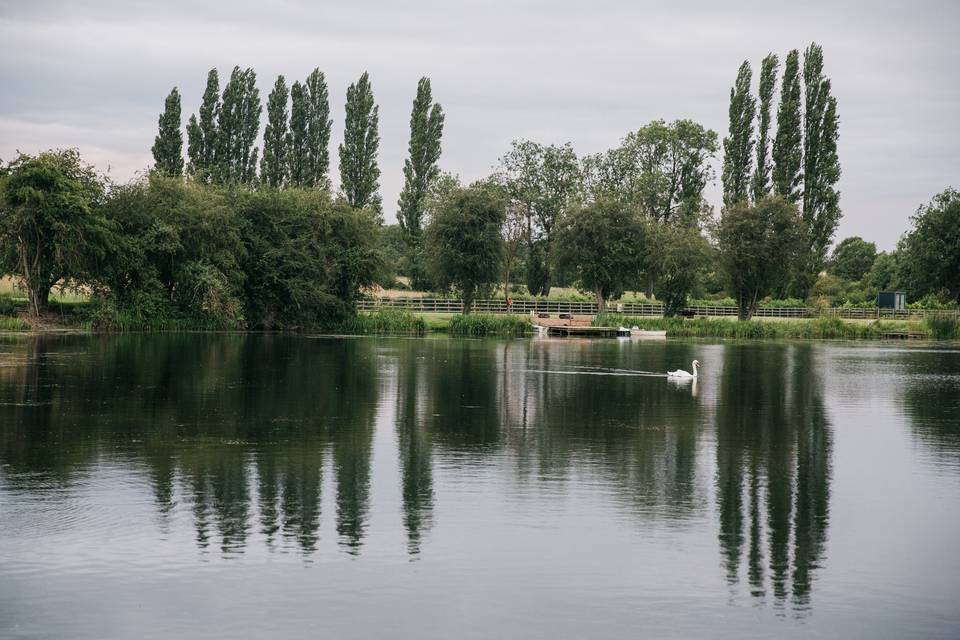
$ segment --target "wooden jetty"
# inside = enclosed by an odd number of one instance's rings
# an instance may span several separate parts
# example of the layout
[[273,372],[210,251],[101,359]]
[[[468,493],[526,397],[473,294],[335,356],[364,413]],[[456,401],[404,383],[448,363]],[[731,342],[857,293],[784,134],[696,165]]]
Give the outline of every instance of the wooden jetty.
[[540,314],[532,323],[539,335],[559,337],[608,338],[624,337],[639,338],[665,338],[666,331],[645,331],[613,326],[592,326],[592,317],[575,317],[562,313],[559,319],[550,318],[548,314]]

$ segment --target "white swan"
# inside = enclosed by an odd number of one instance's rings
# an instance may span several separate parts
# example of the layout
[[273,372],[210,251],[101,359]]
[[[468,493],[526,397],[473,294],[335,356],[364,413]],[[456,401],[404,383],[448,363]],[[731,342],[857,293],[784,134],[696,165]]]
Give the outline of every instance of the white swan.
[[668,371],[667,374],[668,378],[695,379],[698,377],[698,371],[700,364],[698,360],[693,360],[692,363],[693,374],[683,370]]

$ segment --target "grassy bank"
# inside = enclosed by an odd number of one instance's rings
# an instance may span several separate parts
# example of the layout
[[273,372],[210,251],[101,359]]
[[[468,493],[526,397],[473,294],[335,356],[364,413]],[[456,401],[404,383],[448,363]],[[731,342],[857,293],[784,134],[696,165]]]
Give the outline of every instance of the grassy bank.
[[453,315],[439,314],[415,314],[408,311],[393,309],[387,309],[368,313],[361,313],[327,329],[332,332],[355,335],[422,335],[428,332],[447,333],[453,336],[475,337],[484,336],[522,336],[530,331],[529,319],[525,316],[488,314]]
[[33,328],[28,321],[18,317],[12,317],[0,316],[0,332],[24,332],[29,331]]
[[907,331],[923,333],[927,338],[944,339],[960,337],[956,332],[957,327],[941,327],[936,333],[931,326],[929,320],[922,322],[894,321],[874,321],[870,322],[848,321],[835,317],[777,321],[754,320],[741,322],[734,319],[706,318],[689,319],[677,318],[632,317],[615,314],[603,314],[595,319],[594,324],[598,326],[636,326],[648,330],[666,330],[669,337],[703,337],[765,339],[786,338],[817,339],[878,339],[885,332]]

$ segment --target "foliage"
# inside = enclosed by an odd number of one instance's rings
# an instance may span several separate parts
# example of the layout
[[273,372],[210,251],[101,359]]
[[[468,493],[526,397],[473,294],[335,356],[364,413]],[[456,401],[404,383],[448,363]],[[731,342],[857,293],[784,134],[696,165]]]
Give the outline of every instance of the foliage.
[[915,298],[928,294],[942,294],[941,298],[960,303],[960,192],[949,188],[932,198],[929,204],[922,206],[912,218],[912,229],[903,237],[898,245],[898,279]]
[[384,309],[373,312],[353,314],[330,326],[332,330],[339,334],[358,335],[376,335],[405,334],[422,335],[426,332],[427,326],[422,316],[415,315],[408,311],[397,309]]
[[650,233],[647,225],[633,208],[624,202],[601,200],[586,205],[564,217],[561,226],[559,247],[561,259],[567,261],[575,267],[578,283],[582,289],[594,292],[599,310],[604,309],[607,298],[618,295],[631,283],[638,281],[647,253],[650,249]]
[[9,295],[0,295],[0,317],[11,317],[16,315],[16,307],[11,296]]
[[426,271],[422,254],[423,219],[430,186],[439,176],[438,162],[440,155],[444,115],[440,104],[432,102],[430,79],[425,77],[419,81],[410,121],[409,157],[404,164],[404,185],[399,198],[397,220],[404,233],[407,246],[406,256],[410,275],[415,289],[426,286]]
[[330,116],[329,95],[325,75],[316,67],[308,76],[304,84],[307,108],[306,115],[306,149],[304,169],[299,186],[324,188],[329,189],[330,185],[327,175],[329,168],[329,146],[332,124]]
[[507,194],[510,209],[524,216],[526,223],[527,266],[526,280],[528,288],[534,293],[548,295],[553,282],[552,272],[554,243],[554,231],[563,213],[573,206],[581,192],[582,178],[576,154],[570,144],[545,146],[528,140],[512,142],[511,150],[501,158],[497,178]]
[[718,236],[722,265],[728,280],[731,294],[736,298],[740,320],[749,320],[761,299],[769,294],[784,277],[792,259],[796,254],[799,241],[798,227],[799,215],[795,206],[779,196],[770,196],[752,206],[741,203],[724,211],[719,225]]
[[922,323],[877,321],[869,323],[843,320],[835,316],[823,316],[811,319],[793,320],[758,320],[740,321],[718,318],[698,318],[694,319],[647,317],[631,317],[614,314],[608,314],[596,317],[595,326],[636,326],[645,330],[666,330],[668,337],[707,337],[745,339],[879,339],[885,331],[927,331]]
[[498,281],[502,247],[500,232],[504,219],[504,203],[500,193],[488,185],[479,184],[466,188],[453,189],[434,210],[425,235],[430,259],[429,265],[434,280],[442,289],[455,288],[464,299],[464,314],[469,314],[472,303],[478,291]]
[[289,138],[287,118],[287,105],[289,93],[283,74],[277,78],[273,89],[268,97],[268,121],[264,131],[264,150],[260,165],[260,178],[263,183],[274,188],[284,186],[288,178],[288,154]]
[[703,194],[705,187],[715,176],[710,162],[717,150],[717,134],[690,120],[678,120],[668,124],[662,120],[657,120],[627,135],[619,147],[583,159],[585,188],[590,199],[611,199],[622,200],[633,205],[650,221],[665,222],[681,219],[686,221],[699,220],[708,210]]
[[218,184],[252,183],[256,175],[258,148],[254,146],[258,135],[262,108],[256,83],[256,75],[252,67],[242,70],[238,67],[234,67],[230,79],[224,87],[217,120],[215,158],[212,177]]
[[83,280],[95,274],[108,249],[110,230],[97,208],[104,195],[103,182],[92,167],[83,163],[77,151],[69,149],[42,153],[37,156],[21,155],[8,166],[0,190],[0,272],[18,274],[28,290],[30,313],[37,316],[46,310],[51,288],[57,283]]
[[379,193],[379,180],[380,172],[377,162],[379,143],[378,120],[378,107],[375,103],[368,75],[365,71],[358,81],[348,87],[345,111],[344,142],[339,146],[341,185],[344,196],[349,204],[355,208],[369,208],[379,216],[382,208]]
[[857,236],[846,238],[837,245],[833,251],[830,261],[829,269],[831,274],[844,279],[854,281],[861,280],[871,269],[877,256],[875,243],[867,242]]
[[880,252],[876,257],[869,271],[866,275],[864,279],[868,285],[878,290],[888,290],[898,288],[897,279],[899,258],[896,252],[892,253]]
[[7,332],[21,332],[30,331],[32,327],[29,322],[22,318],[18,317],[12,317],[0,316],[0,331]]
[[724,156],[722,176],[724,205],[728,207],[736,203],[747,201],[749,197],[749,186],[754,142],[753,135],[753,122],[756,106],[755,100],[750,93],[752,74],[749,62],[744,61],[739,69],[735,83],[730,92],[730,103],[728,112],[729,124],[729,135],[723,141]]
[[187,128],[188,140],[188,174],[202,182],[209,181],[213,172],[216,155],[218,131],[217,124],[221,107],[219,92],[219,80],[218,71],[214,68],[209,71],[198,119],[196,115],[191,115]]
[[652,250],[648,250],[647,266],[657,274],[655,292],[658,300],[663,303],[665,315],[672,316],[681,312],[687,305],[688,298],[698,285],[709,260],[709,246],[703,235],[694,227],[686,225],[662,225],[653,232]]
[[244,321],[241,298],[244,275],[241,266],[244,252],[238,221],[228,200],[228,193],[220,188],[150,174],[147,179],[114,189],[103,208],[105,215],[115,230],[109,256],[98,275],[97,297],[109,300],[130,324],[158,322],[162,319],[196,319],[213,326],[231,328],[243,326]]
[[451,319],[448,329],[450,335],[475,337],[488,336],[521,336],[531,331],[529,319],[525,316],[485,314],[472,314],[468,315],[455,315]]
[[758,137],[756,151],[756,164],[751,185],[753,200],[755,202],[770,194],[771,186],[770,135],[771,113],[771,105],[776,83],[776,74],[779,63],[778,57],[771,52],[762,61],[759,85],[759,108]]
[[773,172],[772,170],[773,192],[791,203],[799,203],[801,198],[803,151],[800,72],[799,65],[799,51],[791,50],[786,58],[783,78],[781,84],[781,95],[777,119],[777,128],[772,149]]
[[945,315],[933,315],[925,317],[925,325],[935,339],[943,340],[956,339],[960,339],[960,319],[955,315]]
[[167,175],[176,176],[182,175],[184,163],[182,154],[183,138],[180,130],[181,122],[181,98],[178,90],[175,86],[166,98],[164,111],[160,114],[158,124],[158,132],[152,150],[155,163],[155,169]]
[[244,250],[244,307],[249,326],[268,329],[323,325],[342,320],[349,313],[360,286],[370,285],[379,267],[379,257],[374,248],[376,230],[370,214],[332,203],[326,190],[286,189],[238,193],[235,206],[241,222]]

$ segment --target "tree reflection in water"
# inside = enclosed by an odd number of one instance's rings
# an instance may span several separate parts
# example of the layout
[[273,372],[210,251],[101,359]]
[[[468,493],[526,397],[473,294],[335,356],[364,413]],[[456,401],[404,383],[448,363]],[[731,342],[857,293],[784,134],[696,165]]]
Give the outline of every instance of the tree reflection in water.
[[[712,497],[708,453],[716,449],[715,491],[722,562],[731,589],[744,579],[753,597],[802,610],[809,607],[813,576],[823,561],[829,514],[832,432],[824,406],[822,382],[811,346],[770,345],[765,348],[675,343],[664,346],[584,342],[313,339],[293,336],[189,335],[36,338],[3,345],[8,366],[0,367],[0,453],[5,483],[16,490],[39,493],[74,485],[102,460],[125,461],[149,482],[161,533],[170,534],[177,518],[189,517],[197,546],[230,557],[243,552],[254,536],[273,552],[294,548],[308,558],[321,547],[323,490],[330,487],[337,543],[345,553],[360,554],[369,529],[373,447],[379,407],[393,407],[393,423],[384,425],[396,438],[402,525],[410,557],[425,553],[439,506],[435,459],[457,460],[448,473],[462,475],[509,461],[518,485],[542,484],[558,491],[587,473],[631,519],[684,529],[708,512]],[[650,371],[662,371],[706,353],[711,355],[698,389],[629,374],[638,360]]]

